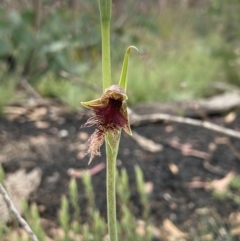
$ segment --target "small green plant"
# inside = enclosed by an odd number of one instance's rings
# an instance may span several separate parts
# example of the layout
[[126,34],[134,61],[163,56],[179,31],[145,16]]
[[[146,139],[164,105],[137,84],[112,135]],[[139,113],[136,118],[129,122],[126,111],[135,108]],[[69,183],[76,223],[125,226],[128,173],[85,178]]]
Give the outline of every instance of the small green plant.
[[146,191],[144,189],[145,184],[144,181],[143,173],[140,168],[139,166],[135,166],[135,172],[137,185],[138,191],[140,194],[140,199],[143,210],[143,216],[146,221],[148,216],[149,216],[150,206],[146,204],[148,203],[148,197]]
[[[22,205],[23,205],[23,212],[26,219],[29,224],[30,224],[33,231],[38,238],[39,241],[41,240],[45,240],[46,238],[46,234],[41,225],[40,217],[37,204],[34,203],[30,205],[26,202],[28,201],[24,201]],[[32,239],[28,238],[24,238],[25,236],[23,238],[22,236],[22,241],[29,241]]]
[[80,213],[81,212],[80,208],[78,204],[78,190],[77,183],[75,178],[72,178],[70,181],[69,186],[69,190],[70,202],[74,209],[74,215],[73,219],[79,222],[79,223],[81,222]]
[[83,175],[83,182],[86,189],[88,203],[87,210],[88,208],[88,213],[91,217],[91,215],[93,211],[95,206],[94,203],[95,197],[93,187],[91,181],[91,177],[86,171]]
[[70,221],[69,208],[69,203],[67,198],[65,197],[67,196],[63,196],[61,200],[61,206],[59,212],[59,217],[60,225],[62,228],[64,232],[64,238],[63,236],[62,241],[69,241],[69,234],[70,224],[69,226]]

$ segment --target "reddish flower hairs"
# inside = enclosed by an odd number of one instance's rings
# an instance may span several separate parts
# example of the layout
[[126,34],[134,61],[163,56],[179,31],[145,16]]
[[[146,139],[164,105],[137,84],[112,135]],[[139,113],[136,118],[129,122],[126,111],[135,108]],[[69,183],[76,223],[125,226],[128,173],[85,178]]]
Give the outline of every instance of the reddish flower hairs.
[[95,125],[96,127],[94,132],[88,140],[88,152],[90,155],[89,165],[93,159],[97,155],[101,155],[99,150],[104,141],[105,135],[110,132],[112,138],[111,139],[112,143],[109,143],[109,145],[113,144],[117,141],[118,133],[122,128],[127,134],[132,135],[130,127],[127,109],[127,96],[124,90],[120,86],[116,85],[112,85],[108,88],[107,88],[101,98],[94,100],[86,102],[80,102],[83,106],[90,109],[94,111],[94,116],[88,119],[88,121],[80,127],[89,127]]

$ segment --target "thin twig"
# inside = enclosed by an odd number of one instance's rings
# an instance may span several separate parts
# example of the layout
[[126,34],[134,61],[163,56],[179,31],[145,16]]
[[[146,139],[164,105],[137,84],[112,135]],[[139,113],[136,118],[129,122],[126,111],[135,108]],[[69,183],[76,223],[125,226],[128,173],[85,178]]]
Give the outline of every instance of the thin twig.
[[130,117],[130,121],[132,125],[137,125],[162,121],[162,120],[169,121],[186,124],[202,127],[216,132],[222,134],[239,139],[240,139],[240,132],[227,128],[211,123],[207,121],[202,121],[184,117],[180,117],[167,114],[160,113],[154,114],[144,115],[140,115],[133,113],[131,113]]
[[238,149],[233,145],[229,139],[227,139],[227,144],[226,142],[227,145],[236,157],[240,160],[240,153]]
[[90,83],[89,83],[72,74],[70,74],[64,71],[62,71],[61,70],[60,75],[63,77],[68,79],[77,84],[79,84],[86,87],[91,89],[96,92],[101,93],[102,89],[102,87],[101,89],[98,85]]
[[206,157],[203,162],[203,166],[206,170],[210,172],[218,175],[223,175],[224,177],[227,173],[227,171],[217,166],[214,166],[210,163],[212,159],[213,155],[217,148],[217,145],[214,143],[210,143],[208,149],[208,155],[206,155]]
[[182,144],[175,140],[173,140],[169,142],[169,144],[171,147],[181,151],[181,153],[185,156],[191,156],[202,159],[204,159],[209,155],[205,152],[194,149],[193,150],[191,144]]
[[23,228],[28,234],[31,240],[34,241],[39,241],[38,239],[28,224],[25,220],[20,214],[15,207],[13,203],[1,183],[0,184],[0,193],[2,194],[3,198],[7,205],[9,209],[14,215]]
[[218,144],[224,144],[228,146],[229,148],[238,159],[240,160],[240,153],[238,149],[233,145],[229,139],[230,138],[224,137],[226,138],[219,138],[214,141]]
[[34,98],[39,100],[43,100],[43,98],[30,84],[27,80],[28,79],[22,78],[20,81],[20,83],[21,87],[25,89],[26,92]]
[[240,93],[240,88],[236,85],[231,84],[222,82],[214,82],[212,85],[213,87],[217,89],[225,92],[227,91],[235,93]]

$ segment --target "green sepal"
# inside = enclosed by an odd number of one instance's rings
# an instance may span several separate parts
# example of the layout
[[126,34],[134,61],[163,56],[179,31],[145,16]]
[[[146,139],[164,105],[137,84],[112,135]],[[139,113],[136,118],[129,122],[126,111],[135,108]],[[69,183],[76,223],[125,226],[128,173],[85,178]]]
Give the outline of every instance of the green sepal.
[[128,64],[130,52],[132,48],[138,51],[138,49],[134,46],[129,46],[126,51],[124,58],[122,69],[121,76],[119,82],[119,86],[126,91],[127,89],[127,78],[128,68]]

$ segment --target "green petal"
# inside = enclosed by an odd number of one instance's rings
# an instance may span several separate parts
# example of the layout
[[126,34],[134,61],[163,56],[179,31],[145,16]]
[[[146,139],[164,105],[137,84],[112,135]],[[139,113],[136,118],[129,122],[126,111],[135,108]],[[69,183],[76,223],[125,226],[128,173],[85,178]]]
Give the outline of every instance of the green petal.
[[120,79],[119,84],[120,87],[125,90],[126,93],[127,85],[127,77],[128,67],[128,63],[130,52],[132,48],[138,51],[138,49],[134,46],[129,46],[126,51],[124,58],[122,70]]

